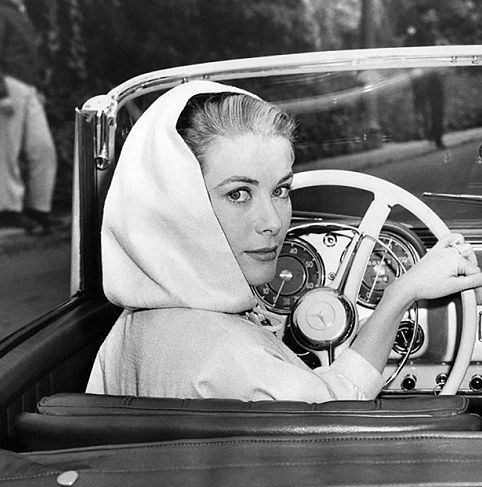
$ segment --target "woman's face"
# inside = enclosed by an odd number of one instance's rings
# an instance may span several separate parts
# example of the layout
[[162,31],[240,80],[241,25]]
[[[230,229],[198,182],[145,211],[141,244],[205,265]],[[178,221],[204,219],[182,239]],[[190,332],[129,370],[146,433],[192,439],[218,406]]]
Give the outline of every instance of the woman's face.
[[276,270],[276,262],[291,220],[291,204],[289,194],[292,181],[292,170],[293,156],[290,143],[286,138],[273,136],[244,135],[232,138],[218,137],[211,143],[203,158],[203,173],[206,187],[215,213],[240,267],[250,286],[268,282],[274,278]]

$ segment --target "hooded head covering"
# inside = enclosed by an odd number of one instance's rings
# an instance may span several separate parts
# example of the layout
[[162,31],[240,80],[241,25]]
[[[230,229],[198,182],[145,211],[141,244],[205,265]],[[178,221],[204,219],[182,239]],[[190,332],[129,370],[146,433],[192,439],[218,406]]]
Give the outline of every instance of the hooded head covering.
[[106,198],[101,236],[104,292],[110,301],[127,309],[153,309],[175,307],[189,308],[231,313],[238,313],[255,307],[256,301],[230,247],[212,208],[198,161],[177,131],[176,126],[179,116],[189,99],[197,94],[227,92],[251,94],[237,88],[206,81],[194,81],[175,87],[156,100],[134,125],[124,145]]

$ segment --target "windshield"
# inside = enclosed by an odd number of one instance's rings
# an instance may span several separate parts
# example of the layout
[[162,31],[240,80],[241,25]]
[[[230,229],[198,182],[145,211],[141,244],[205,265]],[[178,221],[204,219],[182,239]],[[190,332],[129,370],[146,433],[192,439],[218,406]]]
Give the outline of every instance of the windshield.
[[[479,65],[446,68],[380,69],[293,74],[282,76],[229,80],[227,84],[239,86],[281,106],[296,118],[298,125],[295,172],[313,169],[340,169],[367,173],[397,184],[420,198],[450,225],[480,225],[482,203],[466,199],[460,200],[439,195],[482,195],[482,157],[479,150],[482,143],[482,73]],[[319,212],[355,217],[363,215],[371,200],[371,196],[358,190],[323,187],[296,191],[293,195],[293,209],[300,211]],[[141,97],[127,107],[131,114],[137,111],[142,112],[159,94],[150,93]],[[390,217],[409,224],[414,223],[414,216],[395,206]]]
[[[482,156],[479,152],[482,140],[482,69],[475,67],[398,69],[324,73],[285,77],[278,79],[251,80],[241,85],[281,105],[295,116],[299,123],[295,171],[314,169],[339,169],[364,172],[395,183],[422,199],[447,222],[481,223],[482,205],[471,200],[457,200],[435,195],[430,196],[423,193],[482,195]],[[369,202],[370,197],[352,189],[325,188],[304,190],[302,197],[294,195],[294,209],[307,211],[318,211],[357,216],[362,214]],[[395,207],[391,216],[410,224],[412,216]]]

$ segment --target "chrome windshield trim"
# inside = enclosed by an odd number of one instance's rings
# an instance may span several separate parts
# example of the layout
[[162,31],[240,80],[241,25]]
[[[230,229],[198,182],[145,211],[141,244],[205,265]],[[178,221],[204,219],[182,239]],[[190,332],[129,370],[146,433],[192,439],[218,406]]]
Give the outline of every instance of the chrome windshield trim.
[[104,112],[108,117],[113,116],[121,105],[135,96],[160,89],[168,89],[180,83],[196,79],[207,79],[215,81],[223,81],[255,77],[264,77],[317,72],[348,71],[370,69],[383,69],[482,65],[482,45],[460,45],[456,46],[437,46],[324,51],[218,61],[165,69],[139,75],[115,87],[105,95],[89,100],[84,104],[83,109],[90,110],[95,106],[95,110]]
[[421,195],[424,197],[445,200],[462,202],[466,202],[468,201],[480,204],[482,201],[482,195],[468,194],[457,194],[443,193],[425,192]]
[[374,69],[388,69],[482,65],[482,45],[463,45],[459,46],[437,46],[324,51],[228,60],[163,69],[137,76],[115,87],[106,94],[93,97],[84,103],[82,111],[92,113],[96,120],[96,127],[94,157],[97,168],[101,170],[108,168],[113,161],[115,127],[117,113],[124,103],[137,96],[162,89],[166,90],[181,83],[196,79],[208,79],[214,81],[226,81],[230,80],[295,74]]

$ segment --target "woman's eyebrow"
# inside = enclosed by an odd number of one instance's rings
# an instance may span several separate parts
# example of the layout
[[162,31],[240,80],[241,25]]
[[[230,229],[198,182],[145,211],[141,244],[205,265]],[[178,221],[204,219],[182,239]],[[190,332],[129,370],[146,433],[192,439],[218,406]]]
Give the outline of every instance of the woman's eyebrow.
[[292,178],[293,178],[293,173],[292,171],[289,173],[281,179],[279,180],[278,184],[281,184],[286,181]]
[[[259,185],[259,181],[245,176],[240,176],[234,175],[220,182],[216,187],[220,187],[226,184],[234,182],[238,183],[239,182],[245,183],[253,185]],[[293,176],[293,172],[291,172],[279,180],[278,185],[292,178]]]
[[235,176],[237,175],[227,178],[217,185],[215,187],[219,187],[232,182],[241,182],[254,185],[259,185],[259,181],[256,180],[245,176]]

